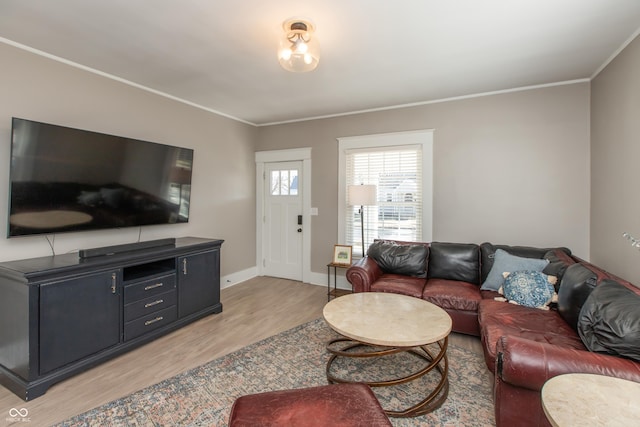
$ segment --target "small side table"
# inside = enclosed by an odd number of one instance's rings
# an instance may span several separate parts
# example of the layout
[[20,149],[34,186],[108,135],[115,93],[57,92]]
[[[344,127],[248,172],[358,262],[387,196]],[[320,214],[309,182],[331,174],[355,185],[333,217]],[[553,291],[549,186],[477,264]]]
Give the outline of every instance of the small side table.
[[[350,293],[348,290],[337,289],[337,268],[342,268],[346,269],[351,266],[347,264],[338,264],[334,262],[327,264],[327,300],[329,301],[331,300],[331,296],[336,297],[346,294]],[[333,289],[332,291],[331,287],[330,273],[333,266],[334,278],[334,282]]]
[[557,427],[580,426],[584,427],[621,426],[637,425],[640,418],[640,408],[637,404],[640,400],[640,383],[612,377],[591,374],[573,373],[560,375],[549,379],[544,385],[541,392],[542,406],[547,417],[552,426]]

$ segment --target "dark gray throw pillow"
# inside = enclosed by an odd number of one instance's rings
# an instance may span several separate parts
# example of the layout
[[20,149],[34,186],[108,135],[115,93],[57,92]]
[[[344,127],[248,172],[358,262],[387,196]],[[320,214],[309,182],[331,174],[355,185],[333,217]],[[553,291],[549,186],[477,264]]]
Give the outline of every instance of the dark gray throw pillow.
[[607,279],[602,281],[591,293],[581,309],[578,322],[578,332],[583,342],[588,349],[595,352],[600,352],[624,357],[640,361],[640,296],[614,280]]
[[427,258],[429,250],[427,246],[419,244],[400,244],[389,241],[375,241],[369,248],[367,252],[368,256],[375,260],[382,270],[387,273],[413,276],[422,278],[426,277],[427,269]]
[[558,296],[557,309],[561,317],[576,331],[580,311],[585,301],[596,286],[597,278],[596,274],[591,270],[581,264],[577,263],[568,267],[565,272],[560,284],[558,292]]

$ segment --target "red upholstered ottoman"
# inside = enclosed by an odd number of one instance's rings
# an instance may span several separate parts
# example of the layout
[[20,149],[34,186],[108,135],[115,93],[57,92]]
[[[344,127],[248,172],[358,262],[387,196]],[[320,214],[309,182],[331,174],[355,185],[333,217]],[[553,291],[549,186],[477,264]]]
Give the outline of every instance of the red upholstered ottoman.
[[369,387],[363,384],[333,384],[324,386],[300,389],[276,391],[243,396],[236,399],[232,407],[229,419],[229,427],[288,426],[303,426],[308,427],[321,426],[344,427],[351,426],[373,427],[392,426],[389,420],[377,399]]

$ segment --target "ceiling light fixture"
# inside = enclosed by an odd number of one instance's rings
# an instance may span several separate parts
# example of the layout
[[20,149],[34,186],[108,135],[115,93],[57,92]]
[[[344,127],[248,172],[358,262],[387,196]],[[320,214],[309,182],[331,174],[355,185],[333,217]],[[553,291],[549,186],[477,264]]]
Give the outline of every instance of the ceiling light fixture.
[[308,20],[297,18],[292,18],[283,23],[284,34],[280,41],[280,46],[278,52],[278,58],[281,65],[285,70],[293,72],[306,72],[314,70],[317,66],[319,62],[319,46],[317,40],[312,36],[315,29],[312,23]]

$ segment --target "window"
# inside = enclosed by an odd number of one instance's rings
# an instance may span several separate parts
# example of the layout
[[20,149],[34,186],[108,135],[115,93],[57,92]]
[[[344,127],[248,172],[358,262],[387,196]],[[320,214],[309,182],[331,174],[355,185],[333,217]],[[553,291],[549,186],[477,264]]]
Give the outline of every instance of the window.
[[420,241],[422,237],[422,206],[421,202],[422,186],[422,153],[421,146],[402,146],[400,147],[383,147],[372,149],[358,149],[346,150],[346,185],[373,184],[377,189],[377,202],[375,206],[365,206],[360,213],[361,206],[347,206],[345,219],[347,244],[354,246],[356,253],[362,253],[362,220],[359,215],[363,214],[365,246],[367,246],[376,238],[411,241]]
[[285,195],[298,195],[298,170],[275,170],[271,172],[270,188],[272,196]]
[[[362,241],[362,223],[364,223],[365,250],[376,238],[410,241],[431,241],[431,207],[432,131],[423,131],[339,139],[340,172],[339,183],[339,242],[354,246],[354,256],[363,254]],[[361,206],[350,206],[346,198],[348,185],[371,184],[376,185],[377,201],[376,206],[364,206],[361,213]]]

